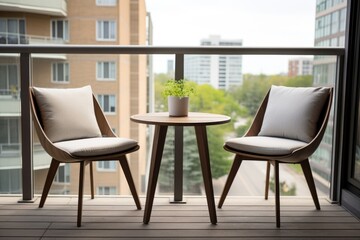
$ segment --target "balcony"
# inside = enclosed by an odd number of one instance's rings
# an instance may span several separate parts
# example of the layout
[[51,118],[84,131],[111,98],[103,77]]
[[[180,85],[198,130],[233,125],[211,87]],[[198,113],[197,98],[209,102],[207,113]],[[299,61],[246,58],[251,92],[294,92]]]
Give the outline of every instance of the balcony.
[[4,11],[23,12],[33,13],[54,16],[67,16],[67,1],[65,0],[57,0],[45,1],[33,0],[29,1],[25,0],[2,0],[0,4],[0,8]]
[[[57,45],[66,44],[66,40],[59,38],[53,38],[45,36],[39,36],[26,34],[14,33],[4,32],[0,32],[0,45],[4,44],[8,45],[9,44],[34,45]],[[55,59],[66,60],[66,54],[60,54],[33,54],[32,57],[34,58]],[[19,55],[12,53],[0,53],[0,57],[14,57]]]
[[[205,197],[189,197],[187,205],[177,205],[169,204],[167,197],[156,197],[151,221],[147,226],[142,223],[143,210],[136,210],[132,197],[98,197],[92,200],[87,195],[84,200],[83,217],[83,225],[80,229],[75,225],[76,218],[77,197],[49,197],[43,209],[38,208],[38,200],[33,204],[17,204],[18,197],[2,197],[0,207],[0,237],[8,239],[17,239],[31,236],[35,239],[48,239],[52,238],[61,239],[98,239],[102,238],[113,239],[264,239],[360,239],[360,222],[348,212],[341,207],[330,203],[324,199],[319,199],[322,208],[320,212],[315,210],[311,198],[282,197],[282,229],[275,229],[274,206],[274,199],[271,198],[267,201],[262,198],[250,197],[233,197],[227,199],[223,208],[217,210],[219,223],[215,226],[209,223],[206,201]],[[141,197],[140,202],[144,205],[145,199]]]
[[[36,238],[45,237],[72,238],[76,237],[91,238],[107,237],[112,238],[133,238],[137,239],[152,238],[177,238],[181,237],[192,238],[259,238],[312,238],[347,237],[356,239],[360,237],[360,222],[343,208],[335,204],[331,204],[323,197],[321,201],[322,211],[315,211],[311,198],[303,197],[282,197],[282,215],[284,223],[281,229],[275,229],[274,218],[274,199],[265,202],[262,198],[250,197],[229,197],[222,209],[218,210],[219,220],[218,225],[211,225],[209,221],[205,197],[187,197],[187,205],[170,205],[168,197],[156,197],[153,217],[149,225],[142,225],[143,211],[136,211],[131,198],[113,196],[109,198],[100,197],[90,201],[85,198],[84,207],[84,227],[76,228],[75,220],[76,216],[76,197],[50,197],[42,210],[37,207],[38,199],[33,194],[33,170],[46,168],[46,162],[40,167],[32,165],[32,136],[28,97],[28,91],[21,91],[22,139],[22,148],[21,157],[23,173],[22,178],[23,200],[28,201],[35,200],[35,204],[18,204],[19,197],[1,197],[0,212],[0,237],[17,238],[34,236]],[[336,93],[336,99],[342,99],[342,73],[344,65],[344,56],[345,52],[343,48],[250,48],[218,47],[161,47],[127,46],[49,45],[0,45],[0,54],[20,54],[21,89],[27,89],[31,83],[31,58],[35,55],[69,54],[80,55],[105,54],[133,55],[142,54],[174,54],[176,59],[175,78],[182,78],[184,70],[184,55],[188,54],[269,55],[314,55],[335,56],[337,60]],[[340,128],[336,127],[341,119],[342,106],[340,101],[335,101],[335,109],[334,152],[332,159],[339,157],[339,142],[343,136]],[[337,187],[335,180],[331,180],[332,184],[330,191],[333,197]],[[338,166],[334,166],[332,170],[333,177]],[[142,204],[146,199],[142,198]]]

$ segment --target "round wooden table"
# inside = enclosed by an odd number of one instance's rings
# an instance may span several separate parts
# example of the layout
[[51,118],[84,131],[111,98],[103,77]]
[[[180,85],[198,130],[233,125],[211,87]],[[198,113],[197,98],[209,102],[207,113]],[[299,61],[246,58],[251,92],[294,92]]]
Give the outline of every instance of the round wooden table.
[[161,112],[159,113],[154,113],[140,114],[131,116],[132,121],[145,124],[155,125],[155,129],[153,143],[148,184],[147,195],[145,206],[143,222],[147,224],[150,220],[154,196],[158,177],[165,140],[168,126],[194,126],[196,135],[200,161],[207,201],[211,224],[216,224],[217,222],[213,188],[210,164],[208,144],[206,129],[206,125],[216,125],[230,122],[231,118],[227,116],[223,115],[207,113],[201,113],[189,112],[188,116],[184,117],[170,117],[168,112]]

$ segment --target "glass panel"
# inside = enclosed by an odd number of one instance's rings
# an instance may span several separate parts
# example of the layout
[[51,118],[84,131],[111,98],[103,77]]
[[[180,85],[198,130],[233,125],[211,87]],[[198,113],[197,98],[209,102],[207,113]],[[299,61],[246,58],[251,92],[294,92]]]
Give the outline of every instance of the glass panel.
[[115,77],[116,73],[116,67],[115,62],[111,62],[110,67],[110,78],[112,79],[116,79],[116,75]]
[[101,21],[97,21],[97,37],[98,39],[102,39],[103,37],[103,27],[102,23],[104,22]]
[[5,65],[0,65],[0,95],[8,94],[6,93],[8,89],[8,83],[7,79],[8,77],[7,70],[7,66]]
[[110,29],[109,25],[109,21],[104,21],[103,23],[104,27],[103,28],[104,30],[102,38],[105,39],[109,39],[110,37],[110,32],[109,34]]
[[9,76],[9,89],[13,91],[15,90],[15,91],[19,88],[18,79],[18,69],[17,65],[10,65],[8,66]]
[[63,39],[65,40],[69,40],[69,32],[68,21],[64,21],[64,34]]
[[56,21],[54,20],[51,21],[52,27],[52,37],[55,38],[56,38]]
[[57,81],[62,81],[60,82],[64,81],[64,64],[60,63],[58,63],[57,66]]
[[97,62],[97,78],[100,79],[102,78],[102,74],[103,70],[102,65],[103,67],[102,62]]
[[8,137],[9,133],[8,128],[8,119],[2,118],[0,118],[0,143],[5,144],[9,143],[8,142]]
[[352,169],[352,175],[354,179],[360,182],[360,101],[358,104],[358,109],[357,126],[356,139],[355,154],[355,158]]
[[105,62],[103,63],[104,67],[103,78],[109,78],[109,62]]
[[110,111],[109,100],[109,95],[104,95],[104,110],[105,112],[109,112]]
[[59,20],[58,22],[57,20],[57,38],[63,38],[63,21]]
[[[4,56],[0,58],[0,135],[0,194],[21,194],[21,158],[20,115],[21,117],[20,110],[19,86],[18,84],[19,80],[18,71],[19,57],[8,57]],[[14,29],[17,25],[17,21],[13,20],[11,24]]]
[[110,31],[109,38],[112,39],[116,39],[115,35],[116,33],[115,23],[114,21],[110,21],[109,30]]
[[[8,21],[8,44],[17,44],[18,42],[18,20],[14,20],[10,19]],[[14,34],[11,34],[12,33]]]

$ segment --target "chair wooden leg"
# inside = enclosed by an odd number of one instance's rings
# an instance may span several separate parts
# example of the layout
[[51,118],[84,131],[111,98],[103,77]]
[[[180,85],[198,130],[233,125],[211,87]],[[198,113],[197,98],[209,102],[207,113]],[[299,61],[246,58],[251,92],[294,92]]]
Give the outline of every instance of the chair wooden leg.
[[276,220],[276,225],[278,229],[280,226],[280,192],[279,175],[279,164],[276,160],[274,164],[275,174],[275,196]]
[[138,210],[142,209],[141,208],[140,200],[139,199],[135,186],[133,179],[128,163],[126,156],[124,154],[119,161],[122,168],[127,181],[131,192]]
[[222,193],[218,204],[218,208],[221,208],[223,204],[231,186],[239,168],[242,162],[242,160],[239,155],[235,155],[235,157],[231,168],[226,181],[224,188]]
[[80,227],[81,225],[82,219],[82,215],[83,199],[83,195],[84,179],[85,163],[83,160],[81,163],[80,161],[80,165],[79,182],[79,186],[78,201],[78,205],[77,222],[77,227]]
[[310,164],[309,163],[309,159],[307,159],[303,161],[302,160],[301,165],[302,169],[304,174],[310,191],[315,205],[317,210],[320,210],[320,206],[317,194],[316,188],[311,170]]
[[60,162],[54,159],[52,159],[50,167],[48,171],[47,177],[45,182],[42,194],[39,206],[39,208],[42,208],[45,202],[49,192],[51,186],[56,173],[59,166]]
[[89,165],[90,173],[90,183],[91,195],[91,199],[94,199],[94,183],[93,168],[93,163],[91,160],[89,163],[90,167]]
[[269,161],[267,161],[266,175],[265,184],[265,200],[268,200],[269,187],[270,175],[270,169],[271,165]]

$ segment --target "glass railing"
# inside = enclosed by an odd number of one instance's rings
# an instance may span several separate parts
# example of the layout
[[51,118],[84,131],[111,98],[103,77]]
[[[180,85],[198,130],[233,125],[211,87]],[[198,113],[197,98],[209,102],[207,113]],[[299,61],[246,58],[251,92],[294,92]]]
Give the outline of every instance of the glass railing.
[[[331,117],[323,143],[311,159],[311,164],[315,177],[319,195],[331,195],[333,160],[336,156],[338,134],[336,126],[338,119],[340,90],[342,86],[343,48],[278,48],[214,47],[157,47],[135,46],[92,46],[84,45],[32,46],[0,45],[0,53],[20,53],[19,76],[20,86],[16,89],[27,89],[30,85],[61,88],[91,85],[96,96],[104,101],[104,105],[113,107],[107,108],[106,116],[117,134],[121,136],[132,136],[144,145],[138,154],[130,157],[130,163],[138,191],[143,195],[146,189],[148,167],[152,138],[152,129],[128,121],[130,115],[148,111],[167,111],[166,101],[160,95],[163,81],[174,77],[178,79],[186,77],[188,65],[186,63],[186,55],[223,56],[245,56],[256,55],[260,59],[265,56],[270,59],[276,59],[279,55],[334,56],[336,60],[333,78],[325,82],[317,82],[319,75],[309,75],[291,78],[280,74],[269,75],[259,74],[241,74],[241,83],[226,88],[225,72],[220,74],[218,87],[211,84],[199,85],[199,94],[192,99],[190,110],[225,114],[232,116],[232,123],[219,127],[209,127],[208,134],[209,138],[211,166],[213,173],[214,190],[216,195],[220,194],[233,157],[222,149],[223,141],[230,136],[241,136],[247,128],[260,102],[272,84],[294,86],[333,86],[335,90],[334,112]],[[5,148],[13,153],[17,151],[21,156],[17,164],[7,168],[1,163],[3,176],[8,176],[10,171],[23,168],[24,172],[18,171],[16,176],[22,179],[23,199],[31,199],[34,193],[41,194],[43,184],[51,158],[40,147],[30,128],[31,119],[28,102],[28,91],[21,91],[22,124],[19,115],[8,116],[1,129],[17,129],[19,137],[16,143],[9,142],[17,133],[13,130],[4,143]],[[195,141],[195,135],[192,129],[184,128],[184,139],[176,139],[170,127],[167,137],[158,184],[159,194],[172,195],[174,191],[180,191],[187,195],[202,195],[203,191],[201,175]],[[261,177],[267,166],[260,162],[249,162],[242,165],[230,195],[263,195],[264,189],[265,177]],[[126,194],[128,191],[119,166],[113,163],[103,164],[95,163],[96,179],[101,179],[96,186],[96,194]],[[309,195],[305,180],[298,168],[284,165],[280,176],[284,178],[282,185],[284,195]],[[61,166],[55,180],[51,194],[77,194],[77,164]],[[151,75],[152,71],[139,63],[157,54],[170,54],[175,56],[175,71],[170,73]],[[174,157],[173,146],[178,141],[184,141],[184,183],[182,189],[174,189]],[[68,55],[66,61],[49,61],[45,59],[30,58],[34,54],[50,55],[55,53]],[[2,187],[0,193],[19,193],[19,186],[15,185],[13,190],[9,189],[10,184]],[[132,59],[138,64],[136,70],[126,72],[126,67]],[[4,95],[11,96],[15,93],[4,89]],[[129,107],[125,112],[121,109],[125,101]],[[0,154],[0,159],[7,159],[6,152]],[[21,152],[13,146],[23,146]],[[125,123],[119,121],[126,117]],[[202,73],[202,80],[207,80]],[[147,92],[146,96],[141,95]]]
[[50,37],[33,35],[16,33],[4,32],[0,32],[0,44],[27,44],[31,45],[52,44],[65,44],[66,42],[64,39],[60,38],[54,38]]

